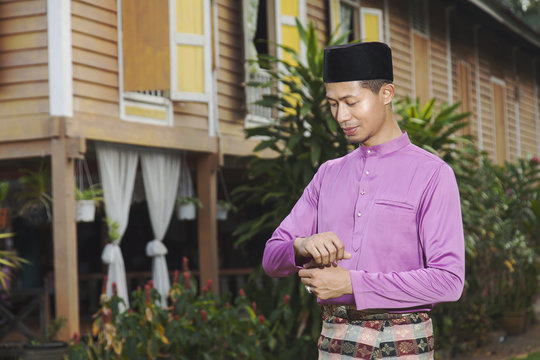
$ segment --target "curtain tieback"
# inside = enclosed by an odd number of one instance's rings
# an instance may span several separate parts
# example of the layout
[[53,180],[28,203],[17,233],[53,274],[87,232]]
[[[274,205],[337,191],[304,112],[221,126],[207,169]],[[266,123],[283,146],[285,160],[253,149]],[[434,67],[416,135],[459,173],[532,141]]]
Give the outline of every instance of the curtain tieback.
[[163,243],[163,242],[158,239],[154,239],[147,244],[146,248],[146,252],[147,256],[152,257],[162,256],[167,255],[168,251],[166,247]]
[[110,264],[118,262],[118,259],[121,259],[121,250],[119,245],[115,243],[110,243],[105,246],[105,247],[102,253],[102,261],[106,264]]

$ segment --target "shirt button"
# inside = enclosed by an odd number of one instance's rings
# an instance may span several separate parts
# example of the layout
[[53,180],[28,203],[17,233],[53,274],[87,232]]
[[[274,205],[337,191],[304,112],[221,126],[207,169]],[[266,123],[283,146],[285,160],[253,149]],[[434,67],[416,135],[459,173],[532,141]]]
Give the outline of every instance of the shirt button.
[[368,175],[371,173],[368,171],[366,171],[365,174]]
[[365,195],[365,191],[363,189],[361,192],[361,195]]
[[367,150],[367,153],[370,154],[371,152],[371,150]]
[[357,215],[359,217],[363,216],[361,215],[363,214],[359,212]]

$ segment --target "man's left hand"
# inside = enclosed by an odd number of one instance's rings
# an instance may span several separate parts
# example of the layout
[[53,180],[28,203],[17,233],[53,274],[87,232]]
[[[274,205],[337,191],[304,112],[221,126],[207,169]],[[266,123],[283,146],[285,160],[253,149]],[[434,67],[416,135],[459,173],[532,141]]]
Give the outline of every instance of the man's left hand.
[[339,297],[346,294],[352,294],[352,287],[349,270],[347,270],[339,266],[331,266],[327,267],[304,269],[300,270],[298,274],[300,277],[303,284],[310,287],[312,293],[314,293],[319,298],[325,300]]

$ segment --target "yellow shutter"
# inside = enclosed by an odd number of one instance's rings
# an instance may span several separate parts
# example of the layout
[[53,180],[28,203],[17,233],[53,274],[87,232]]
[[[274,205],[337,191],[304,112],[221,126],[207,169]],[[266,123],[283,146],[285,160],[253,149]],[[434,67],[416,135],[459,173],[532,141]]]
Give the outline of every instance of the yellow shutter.
[[208,101],[209,95],[209,84],[211,69],[211,56],[210,52],[211,46],[210,7],[209,0],[174,0],[174,45],[175,51],[173,55],[176,61],[173,69],[172,84],[173,91],[171,95],[174,100]]
[[506,159],[507,154],[506,151],[506,143],[505,104],[505,95],[504,82],[497,79],[494,82],[492,79],[492,85],[493,97],[492,101],[494,114],[496,137],[496,160],[499,165],[503,165]]
[[[302,49],[300,37],[296,25],[295,18],[301,19],[304,5],[301,0],[282,0],[278,19],[280,32],[279,43],[292,49],[302,58]],[[280,48],[278,51],[282,60],[292,65],[297,64],[292,55]],[[291,99],[289,100],[295,107],[299,99]],[[285,86],[283,90],[285,92],[290,90]],[[295,112],[291,109],[286,109],[287,112]],[[299,82],[299,80],[292,78],[292,80]]]
[[382,26],[382,12],[380,9],[366,8],[361,8],[362,34],[362,41],[366,42],[377,41],[383,41]]
[[122,0],[122,25],[123,81],[123,87],[125,91],[164,90],[170,90],[170,64],[168,4],[168,0],[156,0],[152,2],[132,0]]

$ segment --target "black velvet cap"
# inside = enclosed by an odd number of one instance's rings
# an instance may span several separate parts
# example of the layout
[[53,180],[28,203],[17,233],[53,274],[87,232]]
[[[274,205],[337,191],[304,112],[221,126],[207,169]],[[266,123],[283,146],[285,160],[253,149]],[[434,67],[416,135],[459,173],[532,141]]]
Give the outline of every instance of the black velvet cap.
[[325,83],[381,79],[393,81],[393,74],[391,50],[389,46],[380,42],[364,42],[342,45],[336,45],[325,48],[324,53],[324,73],[323,78]]

